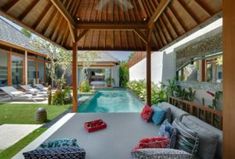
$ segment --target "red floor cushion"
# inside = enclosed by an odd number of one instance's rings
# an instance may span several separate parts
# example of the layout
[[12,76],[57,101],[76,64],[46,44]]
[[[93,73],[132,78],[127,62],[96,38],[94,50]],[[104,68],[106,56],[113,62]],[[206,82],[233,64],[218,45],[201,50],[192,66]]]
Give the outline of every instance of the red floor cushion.
[[153,113],[153,109],[149,106],[147,105],[146,104],[142,110],[141,115],[142,119],[146,121],[150,121],[151,118]]
[[150,138],[145,138],[140,140],[138,144],[135,148],[135,149],[150,148],[167,148],[169,144],[170,141],[169,140],[167,137],[154,137]]

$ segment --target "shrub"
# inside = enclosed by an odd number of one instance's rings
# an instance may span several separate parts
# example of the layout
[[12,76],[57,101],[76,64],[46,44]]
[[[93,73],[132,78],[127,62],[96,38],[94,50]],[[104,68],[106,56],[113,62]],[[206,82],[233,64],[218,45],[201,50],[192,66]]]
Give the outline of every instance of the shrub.
[[59,105],[70,104],[72,101],[71,92],[69,87],[66,87],[64,90],[60,89],[56,90],[55,94],[54,94],[52,99],[53,99],[52,101],[53,105]]
[[85,80],[81,82],[79,89],[81,92],[90,92],[91,88],[89,84],[89,81]]
[[119,71],[120,85],[121,87],[126,88],[127,86],[127,84],[129,80],[129,70],[127,62],[121,62]]

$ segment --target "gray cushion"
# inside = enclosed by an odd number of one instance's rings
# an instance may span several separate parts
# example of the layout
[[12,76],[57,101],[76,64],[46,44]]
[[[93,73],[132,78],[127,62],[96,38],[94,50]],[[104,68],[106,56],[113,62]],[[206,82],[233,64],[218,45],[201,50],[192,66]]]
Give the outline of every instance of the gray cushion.
[[[204,149],[199,151],[204,154],[208,151],[212,151],[209,153],[213,152],[214,146],[216,146],[215,154],[214,158],[217,159],[222,159],[222,148],[223,136],[222,131],[210,125],[195,117],[191,115],[187,116],[185,116],[182,118],[182,122],[189,126],[189,127],[195,131],[197,131],[202,139],[209,137],[207,140],[203,140],[201,144],[201,139],[200,142],[200,149]],[[210,154],[208,154],[206,158],[210,158]],[[209,148],[208,144],[212,145]],[[213,147],[213,143],[215,144]],[[217,145],[216,143],[217,140]],[[205,132],[206,131],[208,132]]]
[[172,149],[167,149],[153,148],[149,148],[147,149],[138,149],[132,152],[132,158],[135,159],[191,159],[192,157],[192,155],[184,151],[180,150]]
[[172,117],[171,121],[173,121],[177,118],[178,118],[183,115],[185,114],[189,114],[188,113],[180,109],[175,106],[165,102],[161,102],[163,103],[159,103],[158,106],[161,108],[166,110],[168,108],[172,109],[171,110],[171,119]]

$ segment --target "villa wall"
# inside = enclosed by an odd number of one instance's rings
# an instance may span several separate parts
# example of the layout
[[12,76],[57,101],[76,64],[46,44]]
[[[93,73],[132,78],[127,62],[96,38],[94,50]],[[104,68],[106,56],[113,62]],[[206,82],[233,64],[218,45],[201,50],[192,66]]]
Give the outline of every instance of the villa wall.
[[[175,78],[176,66],[175,61],[175,53],[173,52],[168,53],[158,52],[153,52],[151,58],[152,56],[152,64],[151,62],[152,70],[152,82],[159,84],[160,82],[164,82],[168,80],[169,79],[171,79]],[[134,65],[129,68],[129,79],[130,81],[137,80],[142,80],[146,79],[146,58],[144,58],[144,59]]]

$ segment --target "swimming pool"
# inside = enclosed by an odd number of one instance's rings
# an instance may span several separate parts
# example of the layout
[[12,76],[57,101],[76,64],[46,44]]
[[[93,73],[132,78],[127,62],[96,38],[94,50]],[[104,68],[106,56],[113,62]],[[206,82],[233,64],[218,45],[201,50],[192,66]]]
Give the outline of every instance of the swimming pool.
[[122,89],[106,89],[102,90],[97,90],[97,91],[93,97],[89,100],[79,105],[78,110],[80,112],[140,112],[143,106],[143,103],[129,92],[128,90]]

